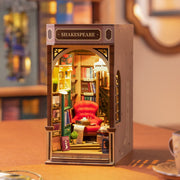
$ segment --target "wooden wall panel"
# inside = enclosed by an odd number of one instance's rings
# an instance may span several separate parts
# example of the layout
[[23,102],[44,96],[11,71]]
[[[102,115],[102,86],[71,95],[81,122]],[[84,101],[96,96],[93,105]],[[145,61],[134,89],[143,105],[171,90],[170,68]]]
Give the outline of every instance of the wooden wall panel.
[[[132,144],[133,138],[132,136],[133,128],[132,124],[133,120],[132,112],[133,114],[133,101],[132,97],[133,89],[133,55],[132,50],[133,52],[133,26],[131,25],[115,25],[115,42],[114,47],[115,47],[114,51],[115,57],[114,70],[114,74],[116,74],[118,70],[120,71],[121,83],[121,120],[120,122],[115,124],[115,152],[114,150],[115,156],[115,164],[132,150]],[[114,82],[115,80],[115,75],[114,77]],[[115,87],[114,89],[114,94],[115,92]]]

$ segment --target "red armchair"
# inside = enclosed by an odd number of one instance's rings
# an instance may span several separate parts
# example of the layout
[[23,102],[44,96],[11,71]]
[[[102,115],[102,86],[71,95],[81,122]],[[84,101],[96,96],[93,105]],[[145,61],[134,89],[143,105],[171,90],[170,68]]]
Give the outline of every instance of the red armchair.
[[75,103],[74,107],[75,115],[73,119],[72,118],[72,123],[76,123],[78,121],[82,120],[84,118],[88,119],[88,120],[90,123],[90,125],[85,126],[84,132],[84,136],[94,136],[98,133],[97,132],[99,129],[102,122],[102,120],[96,116],[96,113],[99,107],[97,103],[92,101],[82,100],[84,101],[80,101],[76,103]]

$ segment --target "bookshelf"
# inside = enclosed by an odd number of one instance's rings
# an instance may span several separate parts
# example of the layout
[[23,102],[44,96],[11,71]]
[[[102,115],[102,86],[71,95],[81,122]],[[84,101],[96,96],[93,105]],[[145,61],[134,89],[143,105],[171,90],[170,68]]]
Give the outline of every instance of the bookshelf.
[[85,65],[82,65],[81,68],[81,100],[85,100],[96,101],[96,83],[95,79],[94,74],[93,66],[87,65],[89,66]]
[[78,77],[79,72],[79,68],[76,64],[75,66],[72,66],[71,82],[71,100],[72,106],[74,105],[78,98],[78,90],[79,88],[78,86],[79,82],[78,84],[79,75]]
[[62,129],[62,136],[69,136],[69,141],[71,138],[71,117],[72,119],[71,114],[71,91],[67,91],[67,94],[63,94],[62,97],[62,109],[61,107],[62,113],[62,119],[63,119],[61,124],[62,126],[61,131]]
[[[103,118],[104,117],[109,117],[109,106],[108,104],[110,92],[109,83],[109,73],[106,71],[100,71],[96,72],[96,79],[99,79],[96,82],[97,87],[96,90],[97,92],[98,90],[98,95],[96,99],[96,101],[99,105],[99,108],[97,113],[98,115],[99,116]],[[106,119],[104,119],[105,121],[106,123]]]
[[52,95],[52,112],[51,125],[53,126],[52,139],[52,151],[56,151],[61,149],[60,142],[61,132],[62,116],[61,108],[62,108],[61,102],[62,100],[62,95],[58,92],[53,92]]
[[[52,78],[52,106],[51,125],[53,126],[52,139],[52,151],[61,150],[61,147],[60,140],[62,136],[69,136],[69,140],[70,139],[71,129],[70,119],[71,115],[71,82],[72,62],[72,55],[65,54],[64,56],[59,59],[53,69]],[[54,87],[57,83],[57,87],[55,89]]]
[[76,53],[74,56],[74,63],[73,67],[75,72],[74,73],[74,78],[71,84],[72,84],[72,89],[74,96],[72,96],[72,104],[73,106],[75,102],[82,100],[87,100],[96,101],[96,95],[97,97],[96,91],[97,87],[96,86],[96,82],[97,80],[94,73],[94,63],[98,61],[98,57],[91,53],[87,52],[83,52],[79,53]]
[[60,93],[53,93],[52,98],[52,121],[53,125],[55,123],[60,123],[61,119],[61,115],[60,111],[61,107],[61,100],[62,98]]
[[71,77],[72,65],[60,65],[59,68],[59,90],[64,90],[68,91],[66,90],[71,90]]

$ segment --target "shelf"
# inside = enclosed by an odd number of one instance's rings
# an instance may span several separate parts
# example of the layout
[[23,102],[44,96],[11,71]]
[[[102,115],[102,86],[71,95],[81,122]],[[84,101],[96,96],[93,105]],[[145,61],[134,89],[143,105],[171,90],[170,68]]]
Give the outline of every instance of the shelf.
[[110,88],[108,87],[100,87],[106,90],[110,90]]
[[88,64],[90,65],[82,65],[81,63],[81,67],[93,67],[95,66]]
[[84,79],[81,79],[81,81],[92,82],[97,81],[93,78],[94,79],[88,78]]
[[55,130],[52,132],[52,136],[57,136],[61,135],[61,131],[59,130]]
[[63,91],[70,91],[72,89],[70,88],[66,88],[64,89],[60,89],[60,92],[61,90],[63,95]]
[[52,107],[52,110],[58,110],[62,107],[60,106],[56,107]]
[[59,65],[59,67],[72,67],[72,64],[68,64],[70,65]]
[[32,85],[34,86],[28,86],[6,87],[1,87],[0,90],[0,97],[14,97],[31,96],[46,96],[47,94],[47,86],[43,85],[34,85],[36,86]]
[[81,95],[88,96],[95,96],[96,94],[92,92],[83,92],[85,93],[81,93]]
[[60,117],[56,117],[58,118],[52,118],[52,123],[60,123],[61,121]]
[[60,95],[60,93],[58,92],[53,92],[52,94],[53,96],[58,95]]

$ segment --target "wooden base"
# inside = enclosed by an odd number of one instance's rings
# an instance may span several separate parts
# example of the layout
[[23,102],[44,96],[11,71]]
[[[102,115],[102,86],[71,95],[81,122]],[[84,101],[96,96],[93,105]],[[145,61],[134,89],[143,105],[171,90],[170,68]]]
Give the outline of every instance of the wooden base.
[[91,165],[95,166],[93,165],[98,166],[112,166],[115,164],[113,163],[104,163],[90,162],[92,163],[88,162],[90,163],[86,162],[68,162],[70,161],[64,162],[54,162],[49,160],[49,161],[44,162],[47,164],[51,164],[64,165],[68,164],[69,165],[90,165],[91,167]]

